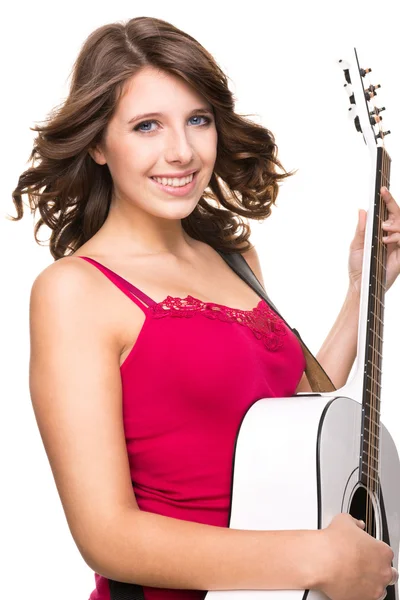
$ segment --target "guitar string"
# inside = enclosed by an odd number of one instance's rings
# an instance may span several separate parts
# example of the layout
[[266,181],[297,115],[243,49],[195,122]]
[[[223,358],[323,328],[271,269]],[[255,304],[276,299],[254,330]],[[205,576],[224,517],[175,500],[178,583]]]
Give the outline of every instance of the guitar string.
[[[378,281],[382,284],[383,279],[383,272],[384,256],[382,238],[382,229],[381,224],[383,221],[383,211],[382,196],[379,189],[379,214],[377,232],[377,244],[379,259],[378,267],[380,271]],[[380,392],[381,386],[377,387],[377,395],[376,400],[377,404],[377,408],[375,428],[378,436],[380,406]],[[380,188],[384,182],[385,183],[386,168],[387,168],[384,150],[382,150],[382,159]],[[379,436],[378,439],[378,444],[374,443],[373,447],[375,462],[377,474],[379,473]],[[380,320],[377,326],[382,337],[383,306],[381,302],[379,305],[379,312]],[[375,481],[375,487],[372,492],[374,499],[379,501],[379,480],[377,484]],[[379,296],[382,302],[383,301],[382,292],[382,285],[379,292]],[[379,377],[381,378],[381,371],[380,369]],[[376,530],[376,524],[375,522],[375,532]]]
[[[366,498],[367,502],[366,527],[367,532],[372,536],[372,515],[371,506],[372,476],[372,438],[371,431],[376,434],[375,425],[374,414],[370,408],[374,409],[373,401],[376,391],[376,384],[375,361],[374,358],[371,362],[372,380],[370,384],[372,394],[366,390],[366,400],[365,413],[367,410],[367,405],[369,409],[370,421],[370,426],[367,457],[368,457],[367,466],[367,487]],[[373,296],[373,307],[372,314],[370,314],[371,324],[372,326],[369,331],[369,337],[371,337],[371,329],[372,331],[372,349],[375,350],[374,346],[375,340],[374,331],[376,327],[376,292]],[[372,252],[374,249],[374,238],[372,235]],[[377,275],[377,269],[378,265],[375,259],[376,270],[375,268],[375,275]],[[373,267],[375,261],[371,260],[370,266]],[[368,348],[367,357],[370,353],[370,348]],[[379,219],[378,211],[374,211]],[[373,222],[373,228],[377,225]],[[377,254],[377,250],[375,247],[375,255]],[[376,287],[376,276],[374,284]],[[372,254],[372,260],[375,256]]]
[[[372,375],[372,379],[369,384],[372,392],[368,392],[367,381],[367,376],[364,384],[366,388],[365,393],[365,398],[364,415],[368,409],[370,425],[368,439],[367,465],[366,498],[366,532],[372,535],[371,526],[372,519],[371,514],[371,501],[370,497],[371,489],[371,455],[372,433],[375,433],[373,414],[371,409],[374,395],[375,395],[375,383],[374,360],[372,360],[370,369]],[[368,337],[371,338],[371,329],[374,330],[376,321],[375,318],[375,311],[372,311],[369,316],[371,320],[371,327],[368,332]],[[366,355],[367,359],[366,372],[368,376],[368,359],[371,344],[369,343]],[[374,240],[372,236],[372,254],[374,249]],[[372,336],[372,348],[374,351],[374,336]],[[362,459],[364,455],[363,448],[362,450]],[[370,265],[374,265],[372,259]],[[371,279],[371,272],[370,274],[370,281]],[[377,274],[375,270],[375,275]]]
[[[374,411],[374,416],[373,427],[375,436],[372,444],[370,439],[369,451],[371,455],[370,466],[374,475],[373,482],[369,487],[368,498],[369,496],[370,520],[369,531],[371,535],[374,533],[373,512],[373,499],[376,500],[379,492],[379,485],[377,485],[378,465],[379,467],[377,446],[374,440],[378,439],[379,415],[380,380],[381,372],[378,372],[378,367],[377,365],[379,352],[375,347],[377,340],[377,332],[382,338],[382,323],[383,319],[382,304],[382,286],[378,290],[378,285],[382,282],[383,268],[384,263],[381,238],[382,234],[382,228],[381,228],[383,208],[380,190],[382,183],[382,179],[385,175],[386,166],[385,155],[382,150],[381,164],[379,166],[381,175],[379,191],[379,198],[378,209],[376,212],[376,234],[374,242],[376,246],[375,253],[377,260],[375,260],[375,278],[374,287],[375,291],[374,298],[374,307],[373,348],[374,354],[372,363],[375,376],[373,385],[374,389],[374,393],[370,401]],[[375,534],[376,532],[376,521],[375,523]]]
[[[374,317],[379,316],[373,319],[373,332],[374,336],[372,349],[374,353],[372,357],[373,369],[376,373],[371,387],[375,388],[370,404],[374,412],[373,426],[374,430],[374,442],[371,444],[371,431],[370,433],[369,456],[367,493],[368,517],[368,531],[371,535],[374,531],[372,517],[373,513],[372,498],[376,500],[379,510],[381,493],[379,478],[381,460],[380,445],[381,433],[380,410],[380,400],[382,367],[382,353],[375,346],[375,341],[382,351],[385,282],[383,280],[385,276],[386,253],[387,249],[381,238],[382,232],[381,224],[387,217],[387,210],[379,189],[379,209],[377,213],[377,229],[376,242],[377,246],[375,255],[379,259],[375,261],[376,269],[374,303]],[[389,184],[389,170],[390,164],[384,146],[382,151],[380,187]],[[371,476],[374,471],[377,476]],[[375,521],[375,534],[377,525]],[[372,480],[373,485],[369,485]],[[376,289],[379,284],[379,290]]]
[[[389,190],[390,182],[390,160],[385,148],[384,139],[383,137],[383,151],[384,163],[382,169],[383,183]],[[381,453],[382,431],[382,424],[380,418],[380,411],[379,413],[379,421],[378,425],[379,429],[379,436],[377,440],[378,447],[377,451],[378,457],[378,472],[381,472]],[[382,314],[384,310],[384,303],[386,288],[386,268],[383,276],[381,288],[382,302]],[[387,245],[381,241],[382,251],[382,263],[386,266],[387,252]],[[388,218],[388,210],[384,201],[382,201],[382,219],[385,220]],[[378,485],[377,496],[378,506],[380,506],[381,494],[381,486],[378,480]],[[381,336],[383,339],[383,319],[382,317],[381,330]],[[382,359],[383,349],[380,358],[381,363],[380,366],[382,366]],[[381,398],[379,395],[379,410],[381,403]],[[382,368],[380,372],[382,377]],[[381,347],[383,342],[381,341]],[[381,394],[381,387],[380,392]]]
[[[370,320],[370,325],[367,338],[368,342],[368,347],[366,350],[366,359],[364,385],[365,389],[364,408],[364,415],[366,415],[368,408],[369,421],[369,425],[367,455],[366,495],[366,500],[365,531],[371,535],[371,508],[370,493],[372,476],[371,455],[372,435],[376,433],[374,420],[372,411],[373,401],[375,394],[375,381],[376,375],[374,371],[375,358],[374,351],[375,338],[374,331],[376,327],[375,310],[368,310],[368,316]],[[374,254],[374,238],[372,233],[372,242],[369,281],[370,280],[368,305],[372,308],[372,300],[370,297],[372,283],[371,279]],[[361,449],[361,467],[363,469],[365,437],[363,437],[363,441]],[[373,354],[370,368],[368,363],[368,358],[370,354],[371,340]],[[372,380],[368,383],[368,370],[371,370]],[[376,309],[376,294],[373,294],[374,309]],[[375,224],[373,219],[372,228],[374,229]],[[376,162],[376,170],[379,165]],[[368,384],[369,383],[370,391],[368,391]],[[375,269],[375,276],[378,274]],[[376,268],[378,266],[375,259]],[[372,340],[370,339],[372,330]],[[375,209],[372,216],[376,213]],[[374,209],[375,207],[375,198],[374,200]],[[375,286],[376,284],[376,276],[375,278]]]
[[[380,491],[379,484],[375,490],[376,482],[375,473],[378,473],[380,456],[378,449],[375,446],[375,439],[379,441],[379,437],[377,437],[379,424],[379,408],[377,404],[379,400],[379,375],[378,370],[381,371],[377,365],[379,352],[375,347],[377,336],[377,329],[382,334],[382,299],[382,285],[378,289],[378,284],[382,282],[383,251],[381,237],[381,226],[383,209],[381,192],[379,187],[379,208],[375,212],[377,219],[375,225],[377,233],[375,243],[375,263],[374,276],[375,280],[373,288],[375,292],[373,295],[373,302],[374,308],[373,313],[370,317],[373,325],[372,332],[373,336],[372,343],[368,347],[373,349],[370,363],[372,364],[372,380],[370,384],[371,390],[366,389],[366,399],[369,399],[370,417],[367,469],[366,520],[366,531],[372,535],[374,527],[372,518],[373,514],[372,496],[377,497],[379,504]],[[386,184],[386,157],[383,150],[380,167],[381,176],[380,185],[381,188],[382,182]],[[368,349],[367,356],[367,361],[370,353]],[[378,339],[382,339],[381,334]],[[374,435],[374,441],[371,439]],[[373,411],[372,415],[371,407]]]

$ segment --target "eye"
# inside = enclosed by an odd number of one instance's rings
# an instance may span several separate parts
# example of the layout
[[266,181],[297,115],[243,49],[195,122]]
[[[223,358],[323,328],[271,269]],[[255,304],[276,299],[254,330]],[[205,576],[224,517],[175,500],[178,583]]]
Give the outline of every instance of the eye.
[[190,118],[193,119],[203,119],[207,122],[204,124],[209,124],[211,121],[211,119],[202,115],[196,115]]
[[[147,126],[158,122],[154,120],[150,120],[148,121],[143,121],[134,127],[134,131],[138,131],[142,133],[146,133],[154,131],[148,128],[146,128],[142,129],[143,126]],[[205,126],[211,123],[212,119],[208,117],[201,115],[195,115],[190,118],[191,119],[202,119],[206,122],[201,124],[199,125],[201,126]],[[199,123],[194,123],[197,124]]]

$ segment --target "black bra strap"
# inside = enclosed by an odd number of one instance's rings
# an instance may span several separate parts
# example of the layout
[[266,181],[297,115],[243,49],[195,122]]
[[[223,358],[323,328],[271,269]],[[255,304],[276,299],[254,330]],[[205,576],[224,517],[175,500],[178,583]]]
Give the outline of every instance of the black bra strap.
[[109,584],[110,596],[111,600],[144,600],[144,596],[143,587],[135,584],[116,581],[109,579]]

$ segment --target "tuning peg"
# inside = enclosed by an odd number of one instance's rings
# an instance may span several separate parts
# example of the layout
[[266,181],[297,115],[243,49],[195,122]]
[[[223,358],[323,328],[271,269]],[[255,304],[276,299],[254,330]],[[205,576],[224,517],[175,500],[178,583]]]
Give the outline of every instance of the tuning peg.
[[370,68],[366,69],[362,69],[362,67],[359,72],[362,77],[366,77],[364,76],[372,71],[372,69]]
[[382,86],[379,84],[375,86],[371,85],[365,90],[365,97],[367,101],[371,100],[373,97],[377,95],[377,93],[375,90],[379,89]]
[[384,137],[385,136],[391,133],[391,131],[389,130],[385,132],[380,131],[377,135],[376,133],[375,137],[376,139],[380,138],[383,139]]
[[385,107],[379,108],[374,107],[376,108],[368,114],[370,114],[370,116],[378,115],[381,112],[387,109]]
[[371,125],[375,125],[381,121],[382,121],[382,117],[377,115],[375,115],[370,117],[370,121]]

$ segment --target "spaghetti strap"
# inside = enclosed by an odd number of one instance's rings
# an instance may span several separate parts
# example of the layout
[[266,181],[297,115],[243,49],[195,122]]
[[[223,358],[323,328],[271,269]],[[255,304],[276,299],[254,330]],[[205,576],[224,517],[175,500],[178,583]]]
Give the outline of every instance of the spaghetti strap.
[[113,271],[92,258],[84,256],[77,256],[77,258],[81,258],[91,263],[101,271],[136,304],[147,313],[148,306],[157,304],[154,300],[149,297],[143,292],[129,282]]

